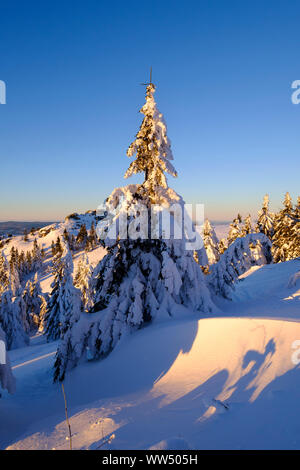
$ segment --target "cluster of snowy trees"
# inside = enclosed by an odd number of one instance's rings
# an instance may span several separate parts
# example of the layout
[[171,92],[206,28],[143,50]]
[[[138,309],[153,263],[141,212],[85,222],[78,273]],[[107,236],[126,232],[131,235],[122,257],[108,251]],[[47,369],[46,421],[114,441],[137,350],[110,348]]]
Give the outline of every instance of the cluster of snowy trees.
[[[88,233],[85,223],[81,225],[76,238],[74,234],[75,233],[69,234],[66,228],[63,233],[63,242],[68,245],[69,248],[72,252],[84,250],[87,252],[93,250],[98,246],[99,242],[96,231],[94,222],[92,222],[91,228]],[[59,253],[62,254],[63,248],[61,240],[58,235],[56,242],[52,241],[51,249],[52,257]]]
[[35,238],[33,245],[33,249],[25,252],[22,250],[20,253],[13,245],[10,251],[9,263],[11,271],[15,271],[15,275],[22,281],[24,279],[30,274],[35,272],[41,269],[43,261],[45,257],[45,253],[43,248],[41,249],[38,244]]
[[266,193],[264,197],[262,207],[258,214],[256,223],[252,224],[250,214],[243,219],[239,213],[230,225],[227,238],[222,238],[219,242],[216,236],[215,231],[208,220],[205,221],[203,228],[203,240],[205,249],[204,253],[200,250],[194,254],[195,260],[201,265],[202,271],[206,274],[211,273],[211,266],[218,262],[220,258],[235,241],[250,234],[260,233],[265,235],[270,241],[272,246],[271,251],[274,262],[281,262],[296,258],[300,256],[300,197],[298,197],[296,205],[293,204],[289,193],[287,191],[283,203],[283,208],[276,213],[272,213],[269,209],[269,197]]

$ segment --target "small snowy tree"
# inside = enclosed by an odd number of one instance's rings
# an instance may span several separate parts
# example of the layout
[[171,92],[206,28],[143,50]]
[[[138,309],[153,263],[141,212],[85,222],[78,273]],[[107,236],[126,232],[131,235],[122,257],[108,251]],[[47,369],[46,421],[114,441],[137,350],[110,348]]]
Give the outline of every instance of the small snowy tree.
[[234,284],[240,275],[247,271],[252,265],[260,265],[272,263],[271,245],[272,247],[270,240],[262,233],[253,233],[236,239],[223,254],[218,262],[211,267],[211,273],[208,277],[209,286],[214,294],[222,296],[226,298],[231,299],[232,292],[234,288]]
[[233,243],[237,238],[242,236],[241,231],[241,226],[242,218],[239,213],[237,216],[230,225],[227,242],[229,247]]
[[293,242],[293,207],[291,197],[288,191],[285,195],[284,203],[284,208],[275,215],[274,223],[273,248],[273,253],[274,261],[277,262],[288,261],[286,260],[292,259],[292,251],[291,246]]
[[292,239],[290,247],[290,255],[292,259],[300,257],[300,197],[298,197],[297,200],[297,204],[293,212],[292,226],[291,231],[291,235]]
[[77,236],[76,238],[76,242],[79,248],[85,247],[86,244],[88,239],[88,236],[85,224],[82,224],[79,231]]
[[29,325],[30,330],[33,331],[37,330],[39,328],[40,318],[40,314],[42,302],[42,298],[43,296],[39,280],[38,279],[38,274],[36,273],[33,281],[29,280],[27,282],[24,290],[22,294],[23,299],[25,304],[27,321]]
[[62,256],[58,256],[56,259],[55,268],[55,278],[51,286],[52,289],[45,318],[46,328],[45,332],[48,341],[59,339],[69,327],[72,321],[74,312],[77,311],[77,306],[78,294],[80,296],[80,292],[73,286],[73,265],[72,256],[68,247],[65,246]]
[[216,235],[215,231],[212,227],[208,219],[206,219],[204,223],[203,232],[203,239],[204,247],[206,251],[209,265],[211,265],[217,262],[218,261],[220,256],[218,244],[218,239]]
[[80,259],[78,265],[76,274],[74,280],[74,286],[81,290],[82,297],[82,301],[84,306],[88,311],[92,307],[93,303],[93,295],[91,287],[91,279],[93,271],[91,264],[90,265],[88,257],[85,253]]
[[13,298],[13,294],[10,287],[1,295],[0,312],[0,325],[5,333],[6,335],[7,346],[8,350],[22,347],[29,344],[29,340],[28,336],[25,330],[27,328],[26,321],[24,317],[24,305],[21,297],[17,297]]
[[35,271],[39,270],[41,268],[42,264],[42,257],[41,250],[38,244],[36,239],[34,239],[34,243],[32,253],[32,266]]
[[258,218],[256,226],[256,232],[263,233],[271,240],[272,240],[274,233],[274,214],[269,211],[269,197],[267,193],[264,197],[262,209],[258,212]]
[[228,244],[226,239],[224,238],[222,238],[219,243],[218,246],[218,250],[220,255],[221,255],[225,252],[228,247]]
[[8,263],[4,254],[4,252],[3,251],[0,255],[0,296],[1,298],[1,294],[8,288],[9,282],[9,268]]
[[63,380],[67,369],[75,366],[82,353],[82,344],[80,340],[80,336],[77,335],[75,325],[79,322],[81,314],[81,309],[82,305],[81,300],[80,290],[74,287],[72,274],[73,272],[73,265],[72,256],[68,248],[65,248],[63,255],[63,274],[60,283],[59,303],[60,307],[60,341],[57,352],[54,368],[54,380]]
[[46,293],[42,295],[41,295],[40,299],[41,303],[39,318],[39,328],[38,330],[39,332],[44,334],[46,329],[46,323],[45,319],[46,317],[47,307],[49,300],[49,295],[50,294]]
[[252,231],[251,215],[249,214],[244,220],[243,227],[242,225],[241,231],[241,235],[239,235],[243,237],[245,236],[251,233],[252,233],[253,229]]

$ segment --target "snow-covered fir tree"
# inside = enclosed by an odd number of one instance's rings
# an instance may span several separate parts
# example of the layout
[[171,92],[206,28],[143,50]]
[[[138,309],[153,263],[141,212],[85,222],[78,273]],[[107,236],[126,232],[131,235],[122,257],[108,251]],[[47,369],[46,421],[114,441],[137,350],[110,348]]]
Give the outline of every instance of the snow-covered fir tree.
[[9,282],[9,266],[6,258],[4,254],[4,252],[3,251],[0,255],[0,296],[1,298],[1,294],[8,288]]
[[241,232],[240,236],[243,237],[253,232],[251,220],[251,216],[249,213],[248,216],[246,216],[243,222],[243,226],[241,228]]
[[85,224],[82,224],[76,238],[76,243],[78,247],[79,248],[83,248],[85,247],[88,240],[88,235]]
[[44,318],[44,331],[48,341],[57,340],[60,336],[60,327],[61,323],[60,316],[60,304],[59,300],[60,290],[60,283],[63,276],[63,261],[60,251],[55,256],[53,260],[52,267],[52,272],[54,279],[51,285],[51,290],[49,298],[47,303],[47,307],[46,312]]
[[275,262],[279,262],[286,261],[293,258],[291,248],[293,241],[294,236],[293,229],[294,222],[293,217],[294,214],[292,200],[289,192],[286,192],[283,204],[284,205],[283,209],[278,212],[275,216],[274,221],[274,234],[272,240],[273,244],[273,248],[272,248],[274,260]]
[[40,314],[42,303],[43,294],[41,288],[37,273],[36,273],[33,280],[28,280],[22,294],[23,300],[25,304],[27,321],[29,325],[30,331],[34,331],[39,328],[40,320]]
[[74,286],[81,290],[82,300],[83,304],[86,310],[91,309],[93,304],[93,294],[91,286],[91,280],[93,272],[93,269],[89,261],[87,254],[83,254],[78,263],[76,274],[74,278]]
[[1,296],[0,307],[0,324],[6,336],[6,342],[8,350],[26,346],[30,342],[26,331],[27,327],[23,302],[21,296],[13,297],[12,288],[9,286]]
[[38,244],[36,239],[34,239],[34,241],[32,253],[32,259],[33,269],[34,271],[38,271],[41,268],[42,264],[42,255],[41,250]]
[[79,336],[75,334],[76,328],[81,316],[82,310],[81,294],[79,289],[75,288],[73,282],[73,263],[71,253],[67,245],[62,256],[63,262],[63,270],[62,277],[60,281],[59,292],[60,326],[60,341],[56,355],[54,370],[54,380],[63,380],[67,369],[74,366],[82,355],[84,347]]
[[203,230],[203,239],[204,247],[206,251],[209,265],[211,265],[217,262],[218,261],[220,256],[218,244],[218,239],[215,232],[208,219],[206,219],[204,223]]
[[211,267],[211,272],[208,277],[208,280],[212,293],[230,299],[234,288],[234,284],[240,275],[247,271],[252,265],[260,265],[272,263],[272,256],[271,249],[272,245],[268,237],[261,233],[251,233],[244,237],[240,237],[235,240],[221,256],[219,261]]
[[[15,391],[15,379],[12,373],[9,358],[7,353],[6,352],[6,357],[5,364],[0,364],[0,396],[1,398],[1,388],[3,389],[2,390],[6,390],[10,393],[14,393]],[[0,340],[5,344],[7,349],[6,340],[6,336],[0,325]]]
[[227,241],[228,246],[230,246],[237,238],[242,236],[241,233],[241,228],[242,218],[240,214],[237,215],[237,216],[230,225],[229,230]]
[[[201,269],[193,257],[193,250],[186,247],[186,240],[167,237],[164,229],[155,237],[150,234],[154,221],[159,220],[159,214],[168,216],[171,220],[171,227],[177,227],[178,220],[173,212],[174,205],[180,209],[182,223],[184,203],[181,197],[168,187],[165,172],[175,176],[176,172],[170,162],[173,158],[163,116],[157,110],[153,95],[155,88],[152,83],[147,86],[146,103],[141,110],[145,117],[135,140],[128,149],[128,156],[136,156],[125,175],[126,179],[133,174],[143,172],[145,176],[144,183],[115,189],[106,202],[107,215],[101,221],[103,232],[107,236],[103,241],[108,253],[96,267],[91,282],[91,288],[95,290],[94,305],[90,313],[81,315],[80,320],[73,322],[68,335],[68,341],[80,346],[69,361],[66,347],[62,348],[64,370],[75,365],[80,358],[78,351],[83,355],[88,347],[90,358],[104,357],[112,350],[121,338],[154,320],[172,318],[191,310],[209,312],[214,306]],[[119,224],[126,220],[126,235]],[[55,378],[62,380],[63,374],[58,373],[56,368]],[[117,233],[111,237],[111,229],[117,226]],[[157,213],[153,214],[151,210],[155,205]],[[188,223],[184,221],[184,230]]]
[[57,253],[54,265],[54,280],[51,286],[52,290],[50,296],[44,321],[46,325],[45,332],[48,341],[59,339],[71,325],[73,316],[77,308],[77,303],[78,297],[80,306],[80,291],[75,288],[73,284],[73,262],[71,252],[66,244],[62,255],[58,254]]
[[226,239],[224,238],[222,238],[219,243],[218,246],[218,250],[220,255],[221,255],[225,252],[228,247],[228,243]]
[[40,298],[41,302],[39,318],[39,326],[38,330],[39,332],[44,334],[46,329],[46,323],[45,319],[46,317],[47,307],[49,300],[49,295],[48,293],[44,293]]
[[274,214],[270,212],[269,207],[269,195],[267,194],[264,196],[262,208],[258,213],[258,218],[256,226],[256,232],[263,233],[271,240],[272,240],[274,232]]
[[18,270],[16,262],[12,263],[10,260],[9,278],[9,282],[11,291],[12,291],[12,295],[15,296],[19,295],[21,287],[21,284]]
[[146,194],[151,202],[157,203],[157,188],[168,188],[165,172],[175,177],[177,173],[171,162],[173,158],[170,141],[167,135],[167,128],[162,115],[157,108],[154,97],[155,85],[151,83],[147,86],[146,95],[146,102],[140,111],[145,117],[135,139],[128,148],[127,153],[128,157],[136,156],[135,160],[131,163],[125,175],[125,179],[137,173],[143,173],[145,177],[144,184],[139,188],[139,192]]
[[289,253],[291,258],[292,259],[300,257],[300,195],[297,199],[297,203],[295,209],[294,207],[292,218],[291,237],[291,241],[289,249]]
[[90,246],[90,249],[92,249],[96,248],[98,241],[97,234],[95,229],[95,225],[94,222],[92,222],[91,227],[88,238]]

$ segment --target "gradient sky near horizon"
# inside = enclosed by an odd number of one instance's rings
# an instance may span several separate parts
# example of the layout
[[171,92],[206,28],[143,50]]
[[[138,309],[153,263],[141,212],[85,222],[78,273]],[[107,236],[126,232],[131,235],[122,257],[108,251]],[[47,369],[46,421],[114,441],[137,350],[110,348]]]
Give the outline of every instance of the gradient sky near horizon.
[[294,200],[300,192],[300,106],[291,103],[292,82],[300,78],[299,46],[300,42],[300,1],[294,1],[155,1],[148,2],[132,1],[17,1],[5,2],[0,0],[0,79],[7,83],[7,104],[0,106],[0,220],[59,220],[69,213],[96,208],[115,187],[136,182],[142,178],[122,179],[130,161],[125,154],[138,129],[143,116],[137,112],[144,103],[144,88],[140,84],[148,79],[151,64],[153,68],[153,81],[157,86],[156,101],[166,120],[174,154],[174,163],[179,175],[177,179],[168,178],[169,183],[188,203],[205,203],[205,215],[214,220],[230,220],[237,212],[254,214],[259,208],[264,194],[269,192],[272,210],[279,209],[285,192],[289,190]]

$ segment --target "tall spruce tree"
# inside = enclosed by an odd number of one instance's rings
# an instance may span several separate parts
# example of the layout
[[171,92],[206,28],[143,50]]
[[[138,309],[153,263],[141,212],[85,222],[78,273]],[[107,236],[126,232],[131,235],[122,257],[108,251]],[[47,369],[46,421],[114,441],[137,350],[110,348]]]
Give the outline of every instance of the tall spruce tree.
[[[147,87],[146,104],[141,110],[145,117],[135,140],[128,149],[128,156],[136,156],[125,175],[126,179],[133,174],[143,172],[146,180],[140,185],[132,185],[115,189],[106,202],[108,214],[114,214],[113,219],[105,216],[101,222],[109,228],[122,220],[126,220],[128,232],[132,234],[128,239],[120,231],[113,237],[107,236],[103,242],[108,253],[96,267],[91,282],[91,287],[95,292],[94,305],[89,314],[69,325],[67,344],[77,345],[76,354],[70,353],[70,359],[66,346],[62,346],[59,363],[55,370],[55,380],[63,380],[65,370],[76,365],[88,346],[90,358],[104,357],[112,350],[121,338],[157,318],[171,318],[178,315],[178,305],[182,313],[190,310],[208,312],[214,307],[200,267],[194,260],[192,249],[186,249],[186,240],[163,237],[163,232],[156,238],[149,238],[147,223],[152,223],[150,207],[155,204],[159,211],[166,210],[175,225],[175,218],[171,208],[176,204],[183,210],[184,203],[181,197],[168,187],[165,172],[175,176],[176,172],[170,162],[173,158],[163,116],[157,110],[153,95],[155,88],[151,82]],[[147,215],[141,223],[139,218],[145,207]]]

